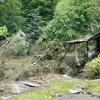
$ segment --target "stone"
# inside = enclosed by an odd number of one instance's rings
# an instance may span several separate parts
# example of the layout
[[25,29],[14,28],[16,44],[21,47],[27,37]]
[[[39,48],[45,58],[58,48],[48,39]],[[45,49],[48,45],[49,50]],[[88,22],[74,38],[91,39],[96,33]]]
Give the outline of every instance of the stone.
[[40,85],[35,83],[29,82],[25,82],[24,84],[30,87],[40,87]]

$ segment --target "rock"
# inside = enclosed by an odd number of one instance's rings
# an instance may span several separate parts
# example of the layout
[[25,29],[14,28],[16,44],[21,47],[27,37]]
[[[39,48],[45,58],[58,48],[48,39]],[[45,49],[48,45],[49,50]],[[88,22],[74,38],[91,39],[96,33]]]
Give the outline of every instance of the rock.
[[19,81],[15,82],[12,82],[10,85],[10,86],[12,89],[12,93],[17,94],[19,94],[30,90],[30,91],[34,89],[40,88],[40,84],[39,86],[38,84],[26,81]]
[[69,90],[69,93],[73,94],[86,93],[83,88],[82,88],[80,84],[79,84],[74,88]]
[[69,92],[73,94],[79,94],[81,91],[77,89],[70,89]]
[[22,86],[20,84],[12,83],[11,87],[12,85],[12,93],[17,94],[21,93],[22,92],[24,88],[22,88]]
[[40,87],[40,85],[35,83],[29,82],[25,82],[24,84],[30,87]]

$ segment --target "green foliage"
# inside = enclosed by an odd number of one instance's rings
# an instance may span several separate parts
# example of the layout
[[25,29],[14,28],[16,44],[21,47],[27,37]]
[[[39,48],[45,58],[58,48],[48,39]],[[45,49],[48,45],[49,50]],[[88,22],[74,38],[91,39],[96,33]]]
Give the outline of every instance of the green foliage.
[[21,13],[22,15],[21,9],[22,5],[20,1],[18,0],[12,0],[14,1],[10,0],[5,0],[5,2],[1,5],[0,6],[0,25],[6,25],[10,32],[14,32],[18,31],[19,28],[21,28],[25,20],[22,16]]
[[9,51],[7,52],[9,56],[10,55],[15,56],[13,55],[18,56],[26,56],[27,55],[27,51],[28,51],[29,44],[26,40],[26,36],[25,33],[20,30],[19,30],[17,34],[16,35],[17,41],[16,39],[15,46],[11,47]]
[[90,62],[86,64],[85,69],[84,69],[86,73],[86,77],[92,79],[93,78],[100,77],[100,57],[98,57],[94,59]]
[[27,0],[21,0],[23,5],[23,9],[27,14],[32,13],[36,13],[43,18],[43,20],[47,21],[48,20],[52,19],[54,14],[55,5],[57,4],[58,0],[48,0],[50,1],[46,0],[29,0],[31,1]]
[[69,89],[73,88],[73,87],[79,82],[74,80],[74,82],[66,80],[56,80],[52,82],[51,86],[45,89],[38,90],[31,92],[25,94],[20,96],[16,96],[12,98],[7,99],[10,100],[19,100],[19,99],[23,100],[27,99],[28,100],[28,99],[33,100],[55,100],[57,99],[52,96],[50,96],[56,93],[61,93],[61,94],[65,93],[69,91]]
[[33,43],[37,42],[35,41],[38,40],[39,37],[42,33],[41,27],[43,22],[41,18],[41,17],[36,14],[32,13],[28,14],[28,17],[26,21],[26,25],[23,27],[23,31],[26,33],[27,39],[29,42]]
[[100,94],[100,84],[99,86],[100,82],[99,80],[93,81],[89,81],[89,79],[87,83],[86,81],[86,87],[88,90],[89,91],[99,94]]
[[61,0],[57,5],[56,9],[55,10],[55,16],[53,20],[51,21],[50,22],[44,30],[44,31],[49,38],[52,39],[56,38],[62,40],[67,40],[80,37],[80,36],[84,35],[89,34],[96,31],[99,27],[97,19],[100,13],[100,8],[96,2],[96,0]]
[[7,37],[8,33],[7,27],[5,26],[1,27],[0,28],[0,40],[1,40]]
[[[1,5],[0,6],[0,25],[6,25],[8,27],[9,31],[14,33],[15,32],[19,30],[21,27],[25,32],[30,28],[31,31],[32,29],[31,33],[33,30],[33,28],[31,26],[33,25],[28,23],[30,23],[30,20],[34,22],[38,25],[39,25],[40,21],[39,24],[36,20],[40,19],[38,18],[39,16],[41,21],[41,17],[43,22],[44,20],[44,24],[42,26],[46,25],[47,22],[52,19],[54,14],[55,6],[56,5],[58,0],[48,0],[50,1],[46,0],[12,0],[14,1],[10,0],[5,0],[5,2]],[[37,29],[37,28],[41,27],[39,26],[37,27],[33,26],[35,29],[36,31]],[[31,19],[31,16],[32,16],[36,17],[34,16],[38,17],[34,19],[35,18]],[[27,26],[29,27],[24,27]],[[29,34],[29,31],[28,32]]]
[[16,55],[19,56],[23,56],[27,55],[27,51],[28,51],[29,44],[26,40],[26,36],[20,29],[17,34],[17,44],[16,42],[17,46],[13,49]]
[[42,34],[42,30],[41,28],[45,26],[49,20],[53,19],[54,12],[55,6],[57,2],[57,0],[48,0],[50,1],[44,0],[29,0],[31,1],[27,0],[21,0],[22,4],[22,11],[25,13],[23,14],[26,19],[25,25],[23,26],[23,30],[27,35],[28,38],[27,38],[32,44],[36,42],[41,35]]

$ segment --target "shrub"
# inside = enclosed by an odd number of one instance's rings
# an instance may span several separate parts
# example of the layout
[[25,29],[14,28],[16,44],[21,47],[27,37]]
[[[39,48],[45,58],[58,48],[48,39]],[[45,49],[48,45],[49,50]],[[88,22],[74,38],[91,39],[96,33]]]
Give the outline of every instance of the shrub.
[[91,79],[95,78],[100,77],[100,56],[96,58],[91,61],[92,62],[87,63],[84,69],[85,73],[86,73],[85,76],[86,77]]
[[26,36],[24,32],[20,30],[19,30],[17,34],[16,33],[16,37],[13,43],[13,46],[10,46],[10,50],[9,47],[6,53],[6,55],[11,56],[26,56],[27,54],[28,49],[29,45],[29,44],[26,40]]
[[4,39],[4,37],[5,39],[8,34],[8,32],[6,31],[8,31],[6,26],[2,26],[4,27],[0,27],[0,40]]

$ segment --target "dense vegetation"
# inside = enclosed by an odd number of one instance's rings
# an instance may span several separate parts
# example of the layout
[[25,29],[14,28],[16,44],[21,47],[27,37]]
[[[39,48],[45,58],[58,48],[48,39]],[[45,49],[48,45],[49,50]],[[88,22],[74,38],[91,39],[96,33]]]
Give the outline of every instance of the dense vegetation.
[[56,0],[48,0],[50,1],[44,0],[29,0],[31,1],[25,0],[12,0],[14,1],[9,0],[5,0],[3,4],[1,5],[0,6],[0,26],[3,27],[4,25],[8,28],[8,32],[11,34],[15,34],[19,29],[22,29],[24,31],[28,38],[28,41],[34,41],[34,39],[38,40],[38,35],[39,37],[42,33],[46,33],[49,38],[54,39],[65,39],[65,40],[79,37],[80,36],[85,34],[89,34],[94,33],[94,32],[99,30],[99,18],[100,12],[99,3],[96,2],[99,0],[85,0],[87,1],[81,0],[75,0],[71,1],[67,0],[60,0],[62,1]]
[[99,16],[100,12],[99,12],[100,10],[98,9],[100,9],[95,0],[69,0],[71,1],[67,0],[63,0],[59,2],[56,7],[54,15],[54,19],[51,21],[50,22],[47,26],[45,30],[47,35],[48,35],[48,37],[52,39],[56,38],[62,40],[69,40],[74,38],[78,38],[79,37],[87,34],[91,34],[98,30],[99,26],[99,24],[97,20],[97,19]]
[[[22,56],[29,56],[33,54],[38,54],[38,55],[42,54],[41,61],[50,60],[55,60],[57,64],[57,66],[60,66],[60,61],[61,61],[66,48],[64,47],[62,42],[67,41],[65,40],[70,40],[82,37],[86,35],[95,34],[95,32],[99,31],[100,29],[100,18],[99,20],[100,14],[100,4],[99,0],[12,0],[4,0],[4,1],[0,6],[0,43],[8,38],[15,36],[16,36],[17,40],[14,44],[16,43],[16,45],[11,47],[5,54],[10,57],[11,56],[19,57]],[[56,72],[62,72],[61,68]],[[61,67],[65,70],[64,66]]]
[[89,63],[87,63],[85,68],[86,76],[87,77],[93,79],[94,78],[98,78],[100,74],[100,57],[98,57],[96,58]]

